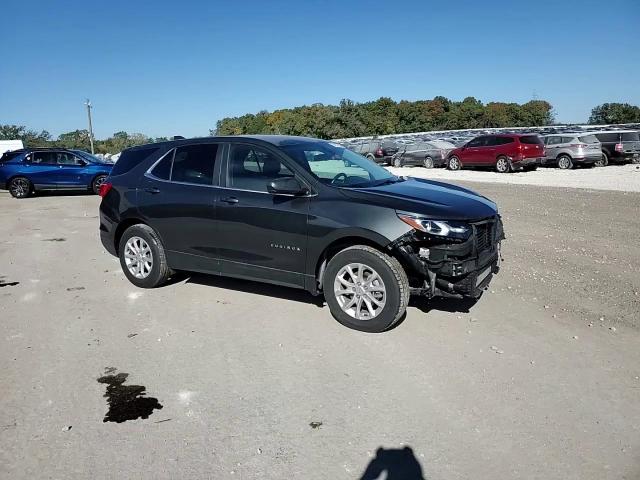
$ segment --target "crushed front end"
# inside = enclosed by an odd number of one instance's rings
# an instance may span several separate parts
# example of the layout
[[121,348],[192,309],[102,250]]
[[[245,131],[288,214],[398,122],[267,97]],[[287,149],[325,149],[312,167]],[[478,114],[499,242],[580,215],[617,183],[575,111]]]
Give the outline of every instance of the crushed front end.
[[499,215],[475,221],[463,222],[454,222],[434,221],[398,214],[401,219],[415,228],[392,243],[390,248],[400,260],[409,278],[411,293],[428,297],[444,295],[457,295],[477,298],[488,285],[493,275],[499,271],[500,257],[500,242],[505,238],[501,219]]

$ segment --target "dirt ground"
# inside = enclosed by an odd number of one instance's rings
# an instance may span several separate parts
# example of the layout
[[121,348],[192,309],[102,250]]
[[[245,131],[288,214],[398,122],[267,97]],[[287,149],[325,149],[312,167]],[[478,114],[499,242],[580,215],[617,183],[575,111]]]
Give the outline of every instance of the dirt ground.
[[465,479],[640,479],[640,241],[640,193],[480,183],[466,184],[498,202],[508,237],[503,247],[503,269],[477,304],[453,300],[422,301],[413,299],[403,322],[383,335],[350,331],[333,320],[323,303],[301,291],[242,281],[195,275],[154,290],[138,290],[125,279],[117,260],[104,252],[98,238],[97,197],[86,195],[49,195],[16,202],[2,191],[0,200],[0,478],[131,478],[356,479],[385,470],[388,478]]

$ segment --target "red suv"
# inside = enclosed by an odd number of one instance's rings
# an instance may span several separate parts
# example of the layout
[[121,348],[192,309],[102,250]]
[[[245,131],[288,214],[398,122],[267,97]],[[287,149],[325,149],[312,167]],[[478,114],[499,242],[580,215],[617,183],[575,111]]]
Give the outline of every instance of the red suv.
[[483,167],[493,167],[499,172],[504,173],[516,170],[534,170],[541,164],[545,156],[545,149],[542,139],[536,134],[496,134],[494,135],[484,135],[476,137],[463,146],[451,151],[446,162],[447,168],[451,170],[459,170],[466,166]]

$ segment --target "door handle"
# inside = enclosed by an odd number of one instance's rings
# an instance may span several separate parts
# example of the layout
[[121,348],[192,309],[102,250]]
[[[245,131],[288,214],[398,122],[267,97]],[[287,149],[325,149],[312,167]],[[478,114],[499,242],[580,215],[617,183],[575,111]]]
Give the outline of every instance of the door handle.
[[149,188],[145,188],[144,191],[152,194],[156,194],[160,193],[160,189],[159,189],[155,187],[147,187]]
[[230,204],[236,204],[240,201],[235,197],[229,197],[221,199],[221,201]]

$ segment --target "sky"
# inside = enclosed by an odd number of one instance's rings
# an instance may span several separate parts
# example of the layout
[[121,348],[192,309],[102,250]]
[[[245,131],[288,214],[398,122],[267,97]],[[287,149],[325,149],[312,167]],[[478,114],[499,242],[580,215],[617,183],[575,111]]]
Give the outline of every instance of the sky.
[[586,122],[592,107],[605,102],[626,102],[640,106],[640,0],[577,1],[456,0],[332,1],[303,0],[189,1],[55,1],[3,0],[0,6],[0,45],[0,124],[16,124],[57,134],[88,127],[84,100],[89,97],[93,105],[94,135],[103,139],[118,131],[139,132],[152,136],[206,136],[220,118],[315,103],[336,104],[345,97],[361,103],[385,96],[398,100],[428,99],[441,95],[457,101],[471,95],[482,101],[525,102],[535,97],[551,102],[558,122]]

